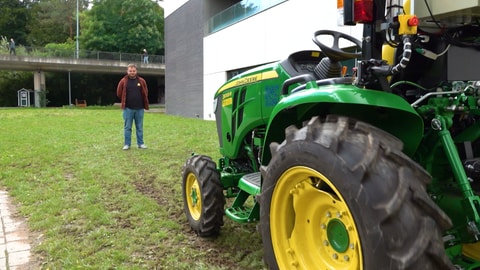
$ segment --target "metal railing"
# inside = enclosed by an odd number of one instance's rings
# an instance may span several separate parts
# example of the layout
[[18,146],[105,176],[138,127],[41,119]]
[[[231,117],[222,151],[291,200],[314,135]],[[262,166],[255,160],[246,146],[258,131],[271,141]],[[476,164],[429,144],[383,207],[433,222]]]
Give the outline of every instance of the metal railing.
[[[135,62],[143,62],[143,53],[134,54],[136,53],[109,52],[97,51],[80,50],[77,52],[73,49],[62,49],[56,48],[54,49],[42,47],[33,47],[17,46],[16,51],[16,56],[48,57],[79,59],[104,60],[118,61]],[[149,63],[164,64],[165,62],[165,55],[149,55],[148,59]],[[9,51],[4,49],[0,49],[0,55],[8,55]]]
[[209,33],[213,33],[236,23],[254,15],[270,8],[288,0],[243,0],[216,14],[209,19]]

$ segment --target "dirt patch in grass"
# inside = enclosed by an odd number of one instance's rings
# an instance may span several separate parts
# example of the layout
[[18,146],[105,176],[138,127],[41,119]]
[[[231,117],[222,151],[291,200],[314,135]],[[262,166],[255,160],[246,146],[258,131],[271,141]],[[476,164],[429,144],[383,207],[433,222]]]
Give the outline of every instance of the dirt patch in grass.
[[[237,260],[243,258],[232,258],[231,254],[238,254],[238,246],[233,243],[226,248],[224,242],[220,248],[216,241],[223,236],[208,238],[203,238],[198,236],[192,231],[187,222],[183,209],[183,202],[178,198],[174,199],[166,197],[164,194],[168,194],[173,197],[175,193],[171,186],[154,184],[153,178],[149,180],[140,182],[141,181],[135,182],[135,184],[137,191],[148,197],[154,199],[160,206],[164,206],[170,210],[169,217],[176,222],[181,225],[181,231],[176,232],[176,234],[181,234],[184,238],[181,242],[186,245],[191,249],[199,251],[203,251],[202,260],[207,261],[213,266],[215,266],[221,269],[240,269]],[[181,250],[181,246],[175,246],[176,244],[171,242],[171,250],[175,252]],[[172,203],[176,204],[172,207]]]

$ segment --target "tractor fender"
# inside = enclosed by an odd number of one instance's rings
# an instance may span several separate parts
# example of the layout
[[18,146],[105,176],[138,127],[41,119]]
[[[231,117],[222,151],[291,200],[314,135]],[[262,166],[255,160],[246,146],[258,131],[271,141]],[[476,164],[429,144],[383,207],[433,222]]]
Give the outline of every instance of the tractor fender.
[[[403,152],[410,156],[414,154],[423,136],[423,121],[419,114],[414,110],[408,102],[399,96],[391,93],[379,91],[363,89],[350,84],[335,84],[329,85],[316,86],[291,93],[283,96],[273,109],[267,125],[267,132],[264,143],[264,147],[268,147],[271,142],[282,142],[285,136],[284,129],[291,125],[301,127],[314,116],[323,117],[330,114],[346,116],[371,124],[399,138],[404,144]],[[262,164],[268,164],[271,157],[269,151],[263,151]]]

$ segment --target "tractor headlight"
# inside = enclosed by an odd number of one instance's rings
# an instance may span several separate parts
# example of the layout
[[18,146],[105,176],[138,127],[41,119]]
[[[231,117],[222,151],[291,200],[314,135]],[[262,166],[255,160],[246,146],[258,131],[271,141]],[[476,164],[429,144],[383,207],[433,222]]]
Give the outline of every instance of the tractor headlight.
[[215,98],[213,101],[213,112],[216,113],[217,106],[218,100],[218,98]]

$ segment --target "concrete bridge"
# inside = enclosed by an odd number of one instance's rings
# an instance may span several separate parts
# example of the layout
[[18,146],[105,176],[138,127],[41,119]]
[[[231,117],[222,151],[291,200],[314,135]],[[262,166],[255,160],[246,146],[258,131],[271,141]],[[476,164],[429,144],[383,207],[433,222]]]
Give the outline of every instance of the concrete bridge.
[[149,55],[149,63],[143,63],[142,59],[142,55],[138,54],[116,53],[95,52],[88,54],[88,58],[64,57],[47,57],[27,55],[0,55],[0,66],[11,71],[30,71],[34,72],[34,85],[35,107],[41,107],[40,100],[41,92],[46,89],[45,80],[45,72],[66,72],[101,73],[126,74],[127,65],[131,63],[136,64],[139,70],[142,75],[157,76],[161,79],[164,79],[165,73],[165,65],[164,56],[154,55]]

